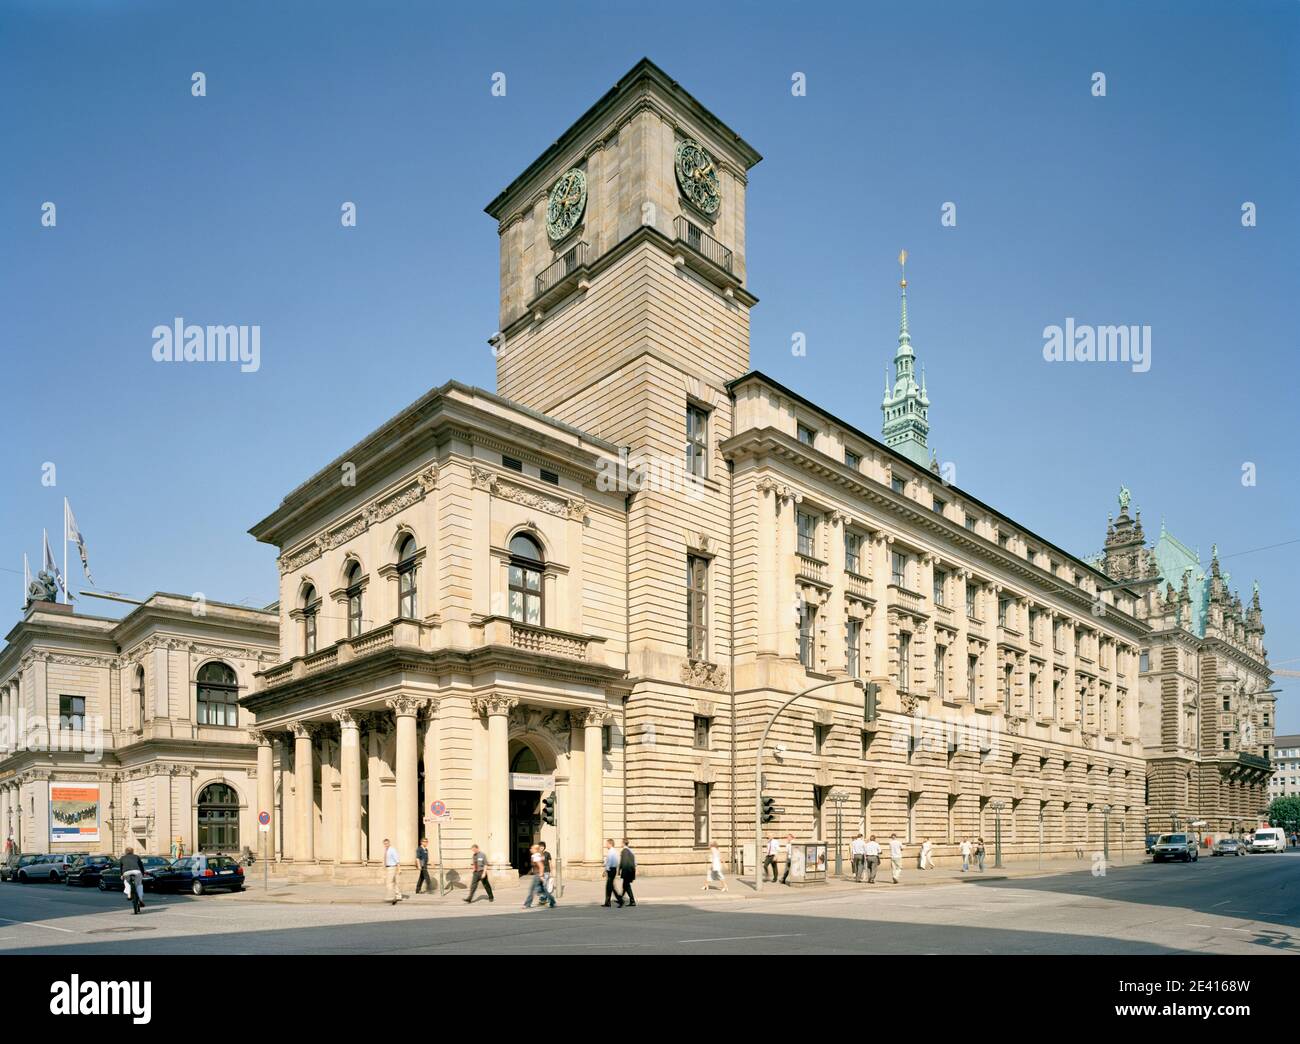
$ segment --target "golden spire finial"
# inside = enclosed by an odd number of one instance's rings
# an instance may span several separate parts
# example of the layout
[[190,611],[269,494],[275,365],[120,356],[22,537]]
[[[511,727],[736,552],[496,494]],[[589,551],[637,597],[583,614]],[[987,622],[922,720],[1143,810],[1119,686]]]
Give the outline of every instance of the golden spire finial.
[[900,281],[900,286],[905,289],[907,285],[905,274],[905,266],[907,258],[907,251],[904,249],[899,252],[898,261],[903,272],[903,277]]

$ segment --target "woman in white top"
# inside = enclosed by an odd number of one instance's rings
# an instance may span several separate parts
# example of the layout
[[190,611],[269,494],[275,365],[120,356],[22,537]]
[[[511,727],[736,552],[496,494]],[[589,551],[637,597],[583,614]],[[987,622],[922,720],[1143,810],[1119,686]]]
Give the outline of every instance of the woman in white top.
[[727,892],[728,888],[723,869],[722,859],[718,848],[715,844],[710,846],[710,854],[706,882],[702,890],[709,890],[715,881],[720,883],[722,891]]
[[919,860],[919,868],[923,870],[932,869],[934,866],[932,858],[932,852],[933,846],[931,840],[927,839],[922,843]]

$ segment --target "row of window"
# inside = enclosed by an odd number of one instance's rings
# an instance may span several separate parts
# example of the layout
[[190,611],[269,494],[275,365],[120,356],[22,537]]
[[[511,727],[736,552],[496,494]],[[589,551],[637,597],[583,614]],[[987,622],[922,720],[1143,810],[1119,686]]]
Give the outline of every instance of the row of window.
[[[213,661],[201,666],[196,678],[196,725],[236,728],[238,722],[238,684],[236,672],[228,665],[219,661]],[[84,696],[59,695],[59,726],[61,730],[80,731],[84,729],[86,700]],[[137,722],[141,724],[148,718],[146,691],[143,667],[137,667],[135,693],[137,704]]]

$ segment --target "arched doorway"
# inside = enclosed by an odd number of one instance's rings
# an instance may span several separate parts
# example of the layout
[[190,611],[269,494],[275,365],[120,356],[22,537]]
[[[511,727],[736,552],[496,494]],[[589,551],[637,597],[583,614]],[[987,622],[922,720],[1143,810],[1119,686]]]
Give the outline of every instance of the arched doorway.
[[510,826],[510,863],[522,874],[529,872],[530,846],[544,839],[541,809],[542,798],[553,788],[543,781],[554,773],[554,762],[545,751],[526,740],[515,740],[510,743],[509,762],[510,781],[509,802]]
[[200,793],[196,802],[198,834],[196,852],[237,852],[239,845],[239,799],[234,789],[225,783],[213,783],[204,788]]

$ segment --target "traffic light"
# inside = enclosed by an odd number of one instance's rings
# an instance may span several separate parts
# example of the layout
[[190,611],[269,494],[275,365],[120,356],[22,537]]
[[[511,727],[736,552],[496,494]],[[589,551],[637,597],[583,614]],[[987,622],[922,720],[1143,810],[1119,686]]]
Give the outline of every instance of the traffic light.
[[867,682],[864,687],[864,720],[871,721],[875,720],[877,716],[879,688],[878,684],[871,682]]
[[556,824],[555,810],[555,796],[553,792],[544,797],[542,801],[542,817],[544,825],[553,826]]
[[772,821],[776,818],[775,811],[775,799],[770,796],[762,796],[762,822],[767,823]]

